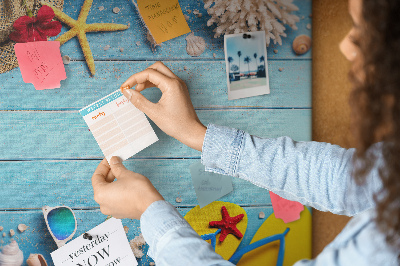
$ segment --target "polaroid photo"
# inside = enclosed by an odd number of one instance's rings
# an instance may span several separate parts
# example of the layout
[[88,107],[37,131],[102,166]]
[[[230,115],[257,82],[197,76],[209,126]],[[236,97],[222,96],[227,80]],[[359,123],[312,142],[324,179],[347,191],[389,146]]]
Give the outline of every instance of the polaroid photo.
[[265,31],[257,31],[238,34],[224,35],[224,44],[226,67],[228,90],[228,100],[238,99],[248,97],[262,95],[270,93],[269,84],[265,35]]

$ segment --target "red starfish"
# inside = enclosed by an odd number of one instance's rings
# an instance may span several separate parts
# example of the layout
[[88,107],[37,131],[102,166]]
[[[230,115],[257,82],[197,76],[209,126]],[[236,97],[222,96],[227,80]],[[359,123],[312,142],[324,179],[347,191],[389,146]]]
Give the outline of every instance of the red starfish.
[[217,227],[221,229],[221,233],[219,239],[220,242],[223,242],[226,237],[229,233],[231,233],[237,237],[239,238],[243,237],[243,234],[237,229],[236,224],[243,219],[244,215],[245,214],[240,214],[234,217],[230,217],[227,210],[225,206],[222,206],[221,210],[222,212],[222,220],[220,221],[213,221],[209,222],[209,225],[213,227]]

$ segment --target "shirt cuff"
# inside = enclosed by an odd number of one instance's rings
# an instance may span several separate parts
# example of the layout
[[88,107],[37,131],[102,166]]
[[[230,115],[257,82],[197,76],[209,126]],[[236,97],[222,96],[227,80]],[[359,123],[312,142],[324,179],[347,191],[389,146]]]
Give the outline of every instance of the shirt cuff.
[[206,133],[203,144],[201,157],[201,161],[204,166],[206,171],[214,172],[220,174],[233,176],[237,176],[236,172],[239,164],[239,161],[244,142],[244,131],[221,126],[217,126],[213,124],[209,124]]
[[141,216],[140,220],[141,230],[144,238],[149,245],[148,255],[154,259],[157,253],[157,245],[162,237],[170,230],[175,230],[181,227],[191,227],[188,223],[181,215],[176,209],[173,205],[164,200],[160,200],[152,203],[145,211]]

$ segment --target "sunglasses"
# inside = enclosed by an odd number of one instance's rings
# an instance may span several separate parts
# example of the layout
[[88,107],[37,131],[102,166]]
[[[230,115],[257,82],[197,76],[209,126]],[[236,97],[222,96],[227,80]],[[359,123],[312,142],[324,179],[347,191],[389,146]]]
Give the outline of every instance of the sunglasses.
[[64,245],[67,241],[71,240],[76,231],[77,227],[77,223],[75,215],[70,207],[62,206],[55,207],[43,206],[42,209],[43,213],[46,223],[48,229],[56,244],[58,248]]

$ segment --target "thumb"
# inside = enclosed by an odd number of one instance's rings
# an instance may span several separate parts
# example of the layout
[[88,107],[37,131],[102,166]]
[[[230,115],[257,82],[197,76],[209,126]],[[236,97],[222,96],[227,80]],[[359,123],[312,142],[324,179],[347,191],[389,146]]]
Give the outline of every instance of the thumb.
[[144,96],[139,92],[133,89],[124,89],[123,92],[124,96],[128,99],[129,99],[132,104],[141,111],[145,113],[146,114],[152,110],[152,108],[154,105],[155,104],[151,102]]
[[126,171],[128,171],[124,165],[122,164],[122,160],[120,157],[114,156],[110,159],[110,167],[112,172],[117,179],[123,177],[123,173]]

